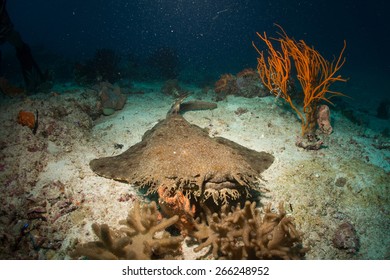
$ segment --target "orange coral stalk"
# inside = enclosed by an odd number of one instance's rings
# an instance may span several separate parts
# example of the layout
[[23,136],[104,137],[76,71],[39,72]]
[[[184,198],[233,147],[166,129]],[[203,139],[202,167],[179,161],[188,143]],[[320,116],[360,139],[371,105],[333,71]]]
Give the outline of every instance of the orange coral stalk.
[[258,52],[260,56],[257,60],[258,64],[257,68],[260,76],[263,82],[268,88],[271,92],[278,95],[280,94],[287,95],[287,87],[291,66],[288,50],[283,45],[281,51],[275,50],[271,42],[267,37],[265,31],[263,36],[257,32],[256,34],[265,42],[268,47],[268,57],[266,61],[264,53],[257,48],[252,41],[252,44]]
[[334,96],[346,96],[340,92],[330,91],[329,88],[334,82],[339,81],[345,82],[347,80],[338,75],[336,77],[336,72],[342,67],[345,62],[345,58],[343,58],[343,54],[346,47],[346,43],[344,40],[344,45],[337,60],[330,62],[325,59],[321,54],[312,47],[309,47],[302,39],[298,42],[290,38],[284,33],[283,37],[280,41],[282,45],[285,45],[293,59],[297,73],[297,77],[300,82],[304,94],[303,107],[303,111],[305,114],[305,119],[302,123],[302,134],[307,134],[313,132],[315,125],[315,119],[318,103],[321,100],[325,101],[331,104],[330,98]]
[[271,93],[275,94],[277,97],[281,97],[290,104],[291,108],[295,111],[302,122],[305,120],[303,115],[294,105],[290,95],[288,93],[288,83],[291,70],[291,66],[289,50],[285,44],[281,44],[281,51],[276,51],[271,42],[267,37],[265,31],[263,37],[257,32],[256,34],[265,42],[268,47],[268,56],[266,60],[264,52],[260,51],[252,41],[252,44],[260,56],[257,60],[258,64],[257,69],[260,77],[264,85],[269,89]]
[[[344,45],[337,60],[330,62],[325,59],[321,54],[312,47],[309,47],[302,39],[298,42],[290,38],[282,28],[278,25],[282,32],[282,38],[274,40],[280,42],[281,52],[277,52],[264,33],[264,37],[257,33],[257,35],[268,45],[268,59],[266,63],[263,53],[256,48],[260,55],[257,68],[260,76],[263,82],[271,91],[275,93],[275,89],[280,89],[279,95],[289,103],[292,108],[298,115],[302,123],[302,135],[311,134],[315,126],[315,118],[318,102],[321,100],[333,104],[329,99],[334,96],[346,96],[340,92],[330,91],[329,88],[334,82],[339,81],[345,82],[347,80],[336,74],[346,61],[343,56],[346,46],[345,40]],[[297,77],[300,82],[304,94],[303,107],[303,113],[295,107],[287,90],[287,83],[290,73],[290,62],[289,57],[293,58],[295,67],[297,72]],[[273,73],[278,72],[278,74]]]

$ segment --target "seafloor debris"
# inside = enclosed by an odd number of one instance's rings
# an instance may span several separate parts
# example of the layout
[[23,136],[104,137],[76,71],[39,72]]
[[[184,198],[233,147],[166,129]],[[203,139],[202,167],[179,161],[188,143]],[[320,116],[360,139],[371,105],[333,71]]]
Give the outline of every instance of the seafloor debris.
[[50,222],[52,225],[61,217],[65,215],[78,209],[79,205],[84,199],[82,195],[77,197],[77,198],[69,194],[65,191],[66,187],[65,184],[57,180],[58,181],[53,181],[48,184],[44,185],[37,195],[28,197],[27,210],[27,217],[29,220],[38,219]]
[[319,150],[323,146],[324,142],[314,135],[309,135],[304,138],[303,137],[297,136],[296,141],[296,146],[307,150]]
[[[65,155],[75,144],[80,145],[92,126],[92,121],[90,115],[96,115],[97,92],[86,89],[80,95],[72,91],[62,94],[34,96],[21,100],[10,99],[3,105],[7,112],[1,116],[4,124],[0,142],[0,168],[1,172],[0,181],[2,188],[0,219],[0,259],[40,259],[60,258],[60,250],[73,218],[79,214],[77,210],[84,199],[82,192],[74,192],[72,187],[53,178],[42,179],[42,174],[50,170],[48,163],[65,161],[71,155]],[[29,108],[28,122],[18,113],[24,108]],[[18,114],[20,123],[24,123],[28,126],[14,125],[18,120]],[[60,176],[62,180],[67,181],[66,176]],[[39,110],[39,128],[38,123],[37,110]],[[29,130],[36,131],[35,136]]]
[[[120,222],[126,226],[118,230],[111,229],[105,224],[101,225],[93,224],[92,229],[99,239],[99,241],[85,243],[77,246],[75,250],[70,255],[74,258],[84,256],[90,259],[148,259],[165,258],[176,255],[180,252],[183,237],[179,236],[172,236],[164,230],[178,221],[179,217],[176,215],[168,219],[162,219],[155,202],[146,205],[140,206],[139,201],[136,201],[126,220]],[[162,236],[155,236],[162,231]]]
[[[7,242],[8,244],[3,247],[2,256],[8,258],[12,255],[12,258],[30,258],[34,259],[42,257],[48,252],[58,250],[62,245],[64,238],[63,226],[66,221],[68,214],[78,209],[79,202],[71,195],[65,193],[66,186],[60,181],[53,181],[48,184],[43,186],[39,191],[34,190],[28,195],[24,201],[23,208],[19,208],[14,214],[3,213],[9,217],[0,221],[0,228],[4,230],[4,234],[0,236],[0,244]],[[44,258],[48,257],[47,254]]]
[[195,223],[196,230],[190,234],[201,244],[195,248],[196,253],[206,247],[211,245],[211,250],[214,258],[225,259],[302,259],[308,249],[302,247],[301,241],[302,234],[298,232],[293,222],[292,217],[287,216],[282,202],[279,205],[279,213],[271,212],[271,203],[264,208],[264,215],[256,207],[256,203],[247,201],[242,209],[238,207],[229,211],[227,206],[223,206],[221,213],[207,214],[202,220]]

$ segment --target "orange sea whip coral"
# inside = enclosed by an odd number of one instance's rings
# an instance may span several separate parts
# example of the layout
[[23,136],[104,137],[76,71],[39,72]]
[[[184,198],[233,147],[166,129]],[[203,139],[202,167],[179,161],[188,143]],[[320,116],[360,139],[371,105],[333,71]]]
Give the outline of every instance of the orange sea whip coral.
[[252,41],[252,44],[260,55],[257,60],[258,64],[257,69],[260,77],[264,85],[269,89],[271,93],[284,98],[292,107],[295,111],[299,112],[295,107],[292,102],[291,98],[287,92],[288,86],[288,82],[291,69],[291,64],[288,50],[284,44],[281,44],[281,51],[277,51],[273,46],[271,42],[267,37],[265,31],[263,36],[257,32],[257,35],[265,42],[268,47],[268,57],[266,58],[263,52],[258,49]]
[[[309,47],[302,39],[298,42],[287,35],[283,28],[278,25],[282,32],[282,38],[272,40],[280,43],[281,51],[277,51],[267,37],[265,31],[263,36],[257,32],[257,34],[266,44],[268,48],[268,55],[267,59],[262,51],[261,51],[253,44],[259,55],[257,68],[261,79],[271,92],[287,101],[290,105],[292,109],[296,112],[302,123],[302,135],[308,135],[312,134],[315,127],[317,106],[320,100],[333,104],[329,99],[334,96],[346,96],[340,92],[330,91],[329,88],[334,82],[339,81],[345,82],[347,80],[336,74],[345,62],[343,55],[347,43],[344,40],[344,45],[337,59],[330,62],[325,59],[321,54],[312,47]],[[297,74],[297,78],[301,84],[304,96],[303,105],[303,111],[300,111],[293,103],[290,95],[287,90],[288,81],[291,71],[291,67],[290,56],[293,60]]]

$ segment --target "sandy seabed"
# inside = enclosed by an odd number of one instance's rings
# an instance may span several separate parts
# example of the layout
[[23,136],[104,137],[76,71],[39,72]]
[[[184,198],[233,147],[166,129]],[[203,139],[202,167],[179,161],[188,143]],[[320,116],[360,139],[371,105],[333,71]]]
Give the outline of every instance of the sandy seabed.
[[[76,242],[86,242],[96,239],[91,229],[91,223],[106,223],[114,227],[126,217],[133,201],[141,196],[132,185],[100,177],[91,171],[89,164],[91,159],[119,154],[141,140],[143,134],[165,116],[174,101],[172,97],[160,93],[161,84],[136,84],[135,88],[145,94],[130,94],[124,108],[109,116],[100,116],[97,105],[98,93],[90,89],[62,86],[56,86],[51,93],[1,101],[0,115],[1,128],[0,145],[0,176],[1,188],[0,242],[2,259],[66,259],[70,250]],[[283,201],[289,214],[294,217],[297,228],[304,233],[303,245],[310,248],[305,259],[390,259],[390,139],[377,129],[353,123],[339,111],[332,111],[333,134],[323,137],[326,147],[317,151],[307,151],[295,146],[296,136],[300,134],[300,122],[288,107],[274,104],[275,97],[249,98],[229,96],[225,100],[218,102],[218,108],[213,110],[185,112],[184,116],[189,122],[209,130],[211,136],[222,136],[251,149],[272,153],[276,161],[262,175],[265,180],[262,184],[264,192],[259,202],[264,205],[270,202],[276,207],[279,201]],[[356,254],[335,248],[332,241],[338,226],[346,222],[354,226],[359,240],[359,248]],[[20,110],[39,112],[39,125],[35,136],[30,128],[17,124],[17,115]],[[211,100],[215,97],[213,92],[206,93],[198,88],[190,88],[194,92],[189,98]],[[201,255],[193,253],[190,243],[183,242],[183,258],[194,259]],[[387,119],[381,125],[390,127]],[[374,118],[367,113],[366,118]]]

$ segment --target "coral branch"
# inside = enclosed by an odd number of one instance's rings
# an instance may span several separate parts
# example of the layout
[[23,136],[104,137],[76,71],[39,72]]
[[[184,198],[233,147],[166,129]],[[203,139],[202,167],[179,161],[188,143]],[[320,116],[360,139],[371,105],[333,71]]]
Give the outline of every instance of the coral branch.
[[[125,221],[119,222],[127,226],[119,230],[112,230],[106,225],[93,224],[92,228],[99,240],[94,242],[78,245],[74,251],[70,255],[75,258],[82,256],[92,259],[149,259],[162,257],[168,254],[175,255],[179,253],[183,237],[179,236],[175,237],[170,236],[170,234],[164,230],[178,221],[179,217],[176,215],[168,219],[161,219],[161,215],[157,210],[156,202],[152,202],[151,204],[140,207],[139,202],[137,201]],[[157,238],[155,233],[163,231],[162,237]]]
[[252,44],[260,56],[257,60],[258,64],[257,68],[261,79],[266,87],[270,90],[270,92],[276,95],[282,95],[286,101],[292,100],[291,99],[287,92],[288,84],[289,77],[291,69],[291,64],[287,47],[285,45],[281,45],[281,51],[277,51],[273,46],[271,41],[267,37],[265,31],[263,37],[259,32],[255,33],[265,42],[268,47],[268,57],[266,58],[263,52],[256,47],[254,43]]
[[227,206],[222,207],[221,213],[207,214],[205,219],[197,221],[195,225],[195,232],[191,235],[201,244],[194,249],[197,252],[210,245],[214,258],[233,259],[295,259],[302,258],[307,250],[301,246],[301,235],[296,229],[292,218],[287,216],[282,203],[279,206],[279,213],[275,213],[271,211],[271,204],[264,208],[264,215],[256,207],[255,202],[247,201],[242,209],[239,207],[228,210]]

